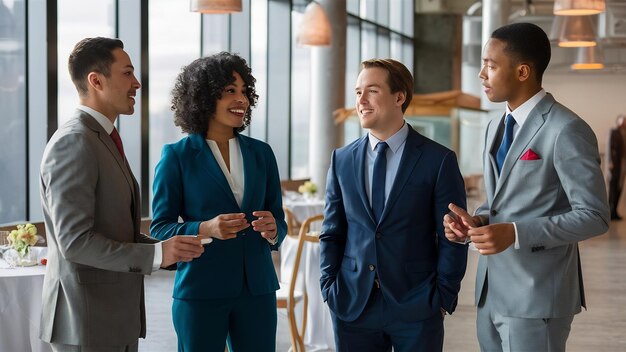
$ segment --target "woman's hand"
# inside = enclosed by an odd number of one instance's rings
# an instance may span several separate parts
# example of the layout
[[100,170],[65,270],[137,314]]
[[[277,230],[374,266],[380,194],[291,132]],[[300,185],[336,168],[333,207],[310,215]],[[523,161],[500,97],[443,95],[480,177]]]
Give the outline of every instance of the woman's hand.
[[251,214],[259,218],[256,220],[251,222],[254,230],[260,232],[262,237],[273,242],[276,238],[277,234],[277,230],[276,221],[273,215],[270,211],[255,211]]
[[233,213],[229,214],[221,214],[210,220],[202,222],[199,229],[199,236],[204,237],[212,237],[221,240],[226,240],[236,238],[238,232],[247,228],[251,225],[247,221],[244,213]]

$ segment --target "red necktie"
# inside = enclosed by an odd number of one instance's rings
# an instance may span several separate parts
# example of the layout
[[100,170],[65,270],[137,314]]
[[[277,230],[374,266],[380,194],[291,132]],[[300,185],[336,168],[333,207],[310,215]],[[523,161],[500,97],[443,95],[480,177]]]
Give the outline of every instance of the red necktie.
[[125,159],[125,155],[121,138],[116,128],[114,128],[110,135],[116,146],[119,152],[123,159]]

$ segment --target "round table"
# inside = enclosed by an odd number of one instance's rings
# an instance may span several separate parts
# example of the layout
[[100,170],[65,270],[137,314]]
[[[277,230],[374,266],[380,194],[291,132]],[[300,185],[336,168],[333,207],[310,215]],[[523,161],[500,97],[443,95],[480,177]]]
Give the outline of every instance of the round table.
[[0,295],[1,299],[0,312],[0,351],[19,351],[50,352],[51,349],[48,344],[39,339],[42,292],[43,282],[46,266],[19,267],[11,269],[0,269]]

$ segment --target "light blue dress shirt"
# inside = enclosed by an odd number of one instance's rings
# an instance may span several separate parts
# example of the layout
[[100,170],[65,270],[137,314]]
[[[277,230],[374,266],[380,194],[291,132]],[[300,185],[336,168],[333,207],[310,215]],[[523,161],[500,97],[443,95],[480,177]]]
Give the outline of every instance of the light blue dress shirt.
[[[405,122],[401,129],[385,141],[388,145],[386,152],[387,163],[386,166],[385,191],[385,205],[397,174],[408,134],[408,126]],[[367,153],[365,163],[365,170],[366,174],[365,183],[366,191],[369,201],[371,207],[372,205],[372,187],[380,185],[372,185],[374,161],[377,153],[374,149],[380,140],[371,134],[368,134],[369,142],[369,148],[367,148]]]

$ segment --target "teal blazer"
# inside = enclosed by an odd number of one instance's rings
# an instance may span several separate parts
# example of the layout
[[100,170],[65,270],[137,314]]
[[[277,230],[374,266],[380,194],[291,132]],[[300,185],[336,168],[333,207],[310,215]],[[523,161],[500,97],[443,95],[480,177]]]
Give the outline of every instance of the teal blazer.
[[230,298],[239,296],[245,279],[252,295],[274,293],[279,287],[271,256],[271,250],[276,250],[286,235],[287,227],[284,217],[278,169],[275,157],[269,144],[238,134],[244,167],[244,194],[241,209],[238,205],[224,175],[203,136],[194,133],[176,143],[164,146],[161,159],[156,167],[153,190],[153,218],[150,229],[152,237],[164,240],[176,235],[196,235],[201,222],[225,213],[245,213],[249,223],[256,219],[251,212],[259,210],[270,210],[276,219],[278,238],[276,245],[272,245],[250,226],[239,233],[235,239],[214,241],[204,247],[205,251],[200,257],[188,263],[178,262],[173,297],[177,299],[207,299]]

